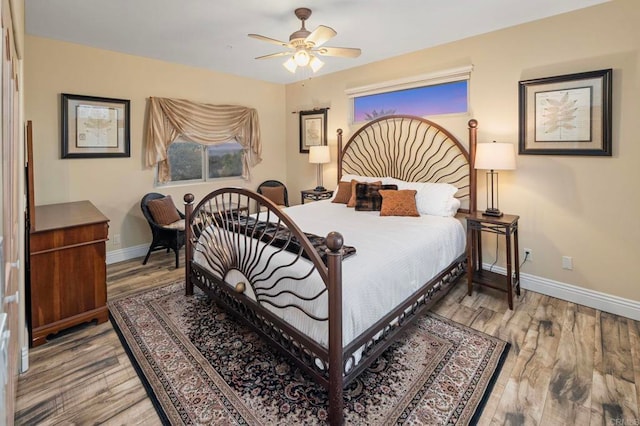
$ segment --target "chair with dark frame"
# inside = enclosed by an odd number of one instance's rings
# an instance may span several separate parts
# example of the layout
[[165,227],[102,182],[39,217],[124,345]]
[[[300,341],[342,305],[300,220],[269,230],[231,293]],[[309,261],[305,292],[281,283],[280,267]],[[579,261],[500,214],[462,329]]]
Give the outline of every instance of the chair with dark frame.
[[166,249],[167,253],[172,249],[175,254],[176,269],[179,268],[179,250],[185,245],[185,233],[184,214],[177,209],[170,196],[166,196],[158,193],[148,193],[142,199],[140,205],[142,212],[148,223],[151,229],[152,235],[152,240],[142,265],[146,264],[152,251]]
[[288,192],[286,186],[282,182],[275,180],[267,180],[258,185],[257,192],[262,195],[274,202],[274,203],[280,207],[289,207]]

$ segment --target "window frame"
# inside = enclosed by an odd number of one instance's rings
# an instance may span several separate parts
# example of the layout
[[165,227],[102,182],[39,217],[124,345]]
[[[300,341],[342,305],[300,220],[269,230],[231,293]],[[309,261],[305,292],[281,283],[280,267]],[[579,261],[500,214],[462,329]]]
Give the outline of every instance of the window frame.
[[[469,81],[473,65],[466,66],[439,71],[417,75],[400,79],[386,81],[369,85],[361,86],[345,90],[345,93],[350,101],[350,124],[356,124],[362,123],[365,121],[355,121],[355,99],[361,97],[424,87],[456,82],[465,80]],[[467,83],[467,111],[463,113],[442,114],[444,115],[467,114],[469,111],[470,98],[469,100],[469,83]]]

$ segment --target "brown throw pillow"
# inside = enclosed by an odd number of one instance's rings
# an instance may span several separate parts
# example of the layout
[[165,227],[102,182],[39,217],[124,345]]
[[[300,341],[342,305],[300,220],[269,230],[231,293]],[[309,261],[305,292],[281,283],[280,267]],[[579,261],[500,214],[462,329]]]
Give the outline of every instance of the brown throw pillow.
[[420,216],[416,204],[415,196],[417,192],[416,190],[379,190],[379,192],[382,197],[382,205],[380,213],[381,216]]
[[155,222],[160,225],[167,225],[182,219],[178,213],[170,195],[165,196],[165,197],[152,200],[147,203],[147,207]]
[[335,197],[333,198],[332,203],[338,203],[347,204],[351,197],[351,182],[339,182],[337,192]]
[[351,195],[349,200],[347,204],[347,207],[355,207],[356,203],[356,185],[359,183],[365,183],[381,185],[382,183],[381,181],[369,182],[360,182],[356,180],[351,180]]
[[284,191],[284,187],[280,186],[274,187],[269,187],[263,186],[261,189],[263,195],[277,205],[285,205]]
[[396,190],[398,189],[397,185],[392,184],[388,185],[383,185],[363,183],[358,183],[356,186],[356,200],[355,211],[380,211],[382,204],[382,198],[379,192],[380,189],[389,190]]

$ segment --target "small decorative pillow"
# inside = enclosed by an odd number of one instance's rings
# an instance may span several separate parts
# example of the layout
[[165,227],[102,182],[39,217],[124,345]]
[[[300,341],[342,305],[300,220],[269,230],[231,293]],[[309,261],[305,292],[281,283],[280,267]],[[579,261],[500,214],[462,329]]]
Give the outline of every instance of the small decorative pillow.
[[284,187],[280,186],[275,187],[271,187],[263,186],[261,189],[263,195],[277,205],[281,206],[285,205],[284,191]]
[[337,192],[335,197],[333,198],[332,203],[336,203],[347,204],[351,197],[351,182],[339,182]]
[[383,183],[381,181],[369,182],[360,182],[356,180],[351,180],[351,196],[347,204],[347,207],[355,207],[356,203],[356,185],[359,183],[366,183],[380,185]]
[[416,190],[378,190],[383,199],[380,214],[382,216],[420,216],[417,209],[415,197],[417,192]]
[[152,200],[147,203],[147,207],[155,222],[160,225],[168,225],[180,220],[181,218],[177,211],[170,195],[165,196],[165,197]]
[[380,211],[382,204],[382,198],[379,192],[380,189],[389,190],[396,190],[398,189],[397,185],[383,185],[362,183],[358,183],[356,186],[356,201],[355,210],[360,211]]

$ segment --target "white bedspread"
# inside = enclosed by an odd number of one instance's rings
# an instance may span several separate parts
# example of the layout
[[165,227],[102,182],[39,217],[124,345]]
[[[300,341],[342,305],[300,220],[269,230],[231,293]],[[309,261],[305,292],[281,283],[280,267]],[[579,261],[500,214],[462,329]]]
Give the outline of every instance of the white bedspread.
[[[463,227],[458,219],[432,216],[410,217],[381,217],[378,212],[364,212],[325,200],[288,208],[284,210],[303,231],[325,237],[331,231],[339,231],[343,236],[345,245],[355,246],[357,252],[343,261],[343,345],[346,345],[435,276],[464,252],[466,239]],[[296,309],[270,309],[322,345],[327,346],[327,322],[313,321]],[[308,278],[304,285],[312,293],[314,289],[325,288],[317,272]],[[313,302],[312,309],[320,315],[326,315],[326,306],[319,306],[320,302]],[[202,256],[197,252],[194,261],[202,264]],[[235,284],[237,277],[228,277],[227,282]],[[291,282],[292,289],[301,283]],[[307,270],[310,261],[299,262],[306,263]]]

